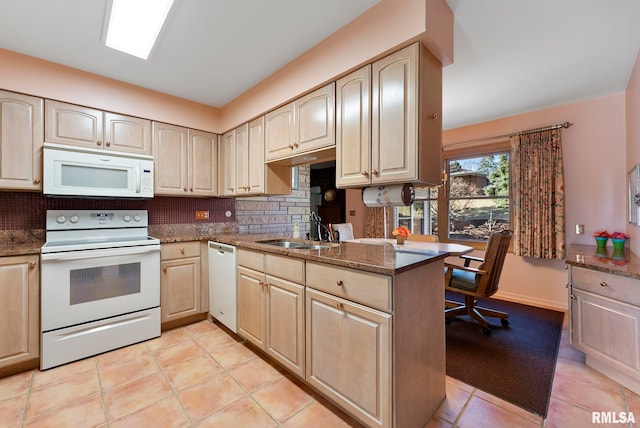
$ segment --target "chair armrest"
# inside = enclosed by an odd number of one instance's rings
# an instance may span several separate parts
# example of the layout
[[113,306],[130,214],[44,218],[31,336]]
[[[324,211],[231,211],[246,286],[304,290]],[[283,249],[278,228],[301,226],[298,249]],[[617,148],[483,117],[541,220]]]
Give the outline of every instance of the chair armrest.
[[449,270],[456,269],[469,272],[475,273],[481,275],[486,275],[488,272],[485,270],[470,267],[451,264],[445,263],[445,267]]
[[474,261],[482,263],[484,262],[484,259],[482,258],[477,257],[463,254],[463,255],[458,256],[464,260],[465,260],[464,265],[468,267],[471,261]]

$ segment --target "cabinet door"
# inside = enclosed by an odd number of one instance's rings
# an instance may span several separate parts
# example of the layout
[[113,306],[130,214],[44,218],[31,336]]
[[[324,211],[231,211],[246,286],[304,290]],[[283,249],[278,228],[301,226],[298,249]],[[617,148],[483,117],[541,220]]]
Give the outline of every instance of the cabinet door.
[[299,377],[304,379],[304,350],[305,346],[304,335],[304,286],[267,275],[266,278],[268,286],[267,305],[267,352],[275,359]]
[[238,334],[262,349],[266,348],[266,285],[264,273],[249,269],[239,266],[237,273],[237,320]]
[[43,99],[5,91],[0,91],[0,188],[16,190],[42,190],[41,175],[42,164],[41,155],[44,138],[43,117]]
[[102,111],[89,108],[60,102],[51,100],[45,100],[45,107],[46,112],[45,119],[45,125],[46,141],[50,143],[56,143],[93,148],[103,148],[103,124],[104,120]]
[[217,185],[218,163],[217,164],[218,151],[217,134],[189,129],[188,131],[189,145],[188,166],[189,188],[189,194],[195,196],[217,196]]
[[370,105],[371,65],[368,65],[336,81],[336,187],[365,186],[370,183],[371,165],[371,109]]
[[161,262],[161,322],[166,322],[201,313],[201,262],[200,257],[187,258],[165,261]]
[[391,354],[392,350],[391,331],[391,316],[387,314],[308,288],[306,292],[306,381],[346,409],[368,426],[392,426],[391,419],[392,386],[391,381]]
[[188,135],[186,128],[176,126],[162,123],[153,122],[153,143],[154,165],[155,174],[154,181],[155,185],[154,194],[161,195],[186,196],[188,193],[188,181],[187,177],[188,157]]
[[4,330],[0,337],[0,368],[38,358],[39,354],[40,329],[39,320],[39,279],[38,256],[19,256],[15,257],[0,257],[0,324]]
[[638,379],[640,375],[640,309],[635,306],[580,290],[573,287],[573,293],[576,299],[572,302],[573,308],[573,343],[576,348],[600,360],[604,360],[610,366],[632,378]]
[[239,196],[248,194],[250,190],[249,181],[249,167],[248,163],[249,157],[249,124],[247,123],[235,129],[235,194]]
[[104,117],[105,121],[104,138],[104,145],[105,149],[109,150],[147,155],[151,155],[152,144],[151,143],[151,121],[144,119],[121,115],[113,113],[105,112]]
[[265,115],[265,159],[268,161],[285,157],[292,154],[294,147],[294,135],[295,131],[294,118],[294,106],[292,102]]
[[248,184],[250,194],[265,194],[265,120],[263,116],[249,123],[248,150]]
[[372,183],[404,182],[414,180],[417,176],[418,143],[417,122],[418,67],[419,69],[418,53],[419,45],[415,44],[373,63],[372,74]]
[[328,85],[300,98],[295,101],[295,110],[294,114],[295,122],[295,135],[294,146],[296,152],[303,152],[334,145],[335,141],[335,82]]
[[235,131],[229,131],[222,136],[220,144],[220,167],[220,185],[219,194],[222,196],[231,196],[235,195],[235,182],[236,178],[235,173],[236,162],[235,145]]

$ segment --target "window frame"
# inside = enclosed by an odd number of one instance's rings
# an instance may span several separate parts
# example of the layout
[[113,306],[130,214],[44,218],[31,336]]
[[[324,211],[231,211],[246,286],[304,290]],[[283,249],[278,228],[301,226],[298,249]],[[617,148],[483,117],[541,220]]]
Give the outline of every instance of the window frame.
[[[505,140],[487,144],[448,149],[445,145],[443,152],[443,169],[445,170],[447,178],[450,176],[449,167],[450,160],[454,160],[492,155],[496,156],[505,153],[509,153],[509,223],[513,229],[514,214],[513,209],[513,181],[512,174],[513,168],[511,152],[511,148],[509,140]],[[449,203],[450,181],[448,178],[438,193],[438,234],[440,242],[453,243],[469,246],[479,250],[484,250],[486,246],[486,241],[475,241],[450,239],[448,235],[449,221]]]

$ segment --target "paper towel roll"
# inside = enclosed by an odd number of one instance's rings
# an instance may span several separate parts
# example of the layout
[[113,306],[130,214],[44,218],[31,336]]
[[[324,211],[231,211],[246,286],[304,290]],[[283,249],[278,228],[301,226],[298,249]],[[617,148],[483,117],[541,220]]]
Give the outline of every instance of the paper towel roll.
[[402,206],[410,205],[414,202],[415,196],[415,190],[413,184],[409,183],[404,184],[373,186],[364,188],[362,194],[363,202],[366,206],[371,207]]

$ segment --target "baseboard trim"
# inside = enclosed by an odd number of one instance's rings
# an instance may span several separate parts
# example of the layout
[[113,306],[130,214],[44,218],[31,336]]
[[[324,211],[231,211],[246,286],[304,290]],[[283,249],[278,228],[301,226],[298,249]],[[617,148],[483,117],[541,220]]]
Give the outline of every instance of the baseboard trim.
[[513,293],[503,292],[499,291],[491,297],[501,300],[533,306],[564,312],[568,312],[568,307],[565,301],[561,303],[553,300],[534,298]]

